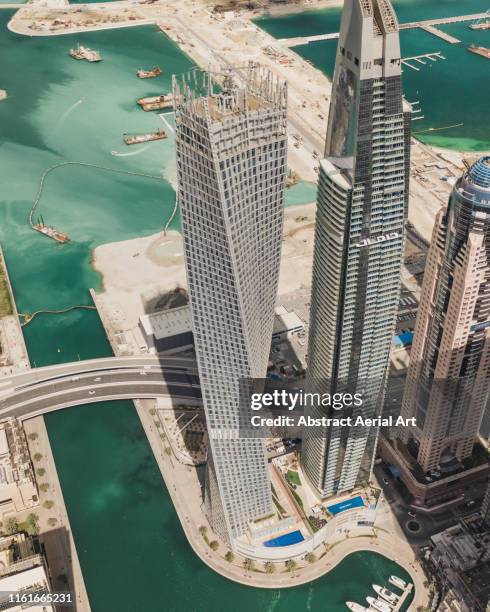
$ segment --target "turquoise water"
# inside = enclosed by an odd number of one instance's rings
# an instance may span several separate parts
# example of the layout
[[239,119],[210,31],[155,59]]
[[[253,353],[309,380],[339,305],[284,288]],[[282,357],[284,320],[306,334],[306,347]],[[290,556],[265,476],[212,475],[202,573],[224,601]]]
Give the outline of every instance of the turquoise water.
[[[134,105],[135,98],[170,88],[170,73],[185,70],[192,64],[166,37],[151,27],[49,38],[22,38],[5,30],[9,13],[0,13],[1,82],[10,95],[0,106],[0,233],[20,312],[90,303],[87,288],[100,286],[100,279],[90,266],[91,250],[100,243],[152,233],[163,227],[173,207],[175,195],[171,185],[174,176],[172,139],[155,143],[142,152],[128,157],[112,157],[111,151],[127,152],[141,149],[122,147],[121,133],[159,128],[161,124],[156,115],[144,113]],[[214,574],[196,558],[185,538],[132,403],[121,401],[83,406],[46,415],[46,421],[93,612],[133,612],[137,610],[203,611],[234,608],[239,612],[255,608],[273,611],[324,609],[341,611],[347,598],[362,600],[373,582],[383,582],[392,573],[408,577],[395,563],[369,552],[352,555],[325,578],[291,591],[263,591],[237,585]],[[35,366],[112,354],[96,312],[76,311],[63,316],[39,317],[24,329],[31,360]],[[30,230],[26,220],[44,170],[66,160],[99,164],[116,169],[148,173],[167,180],[143,179],[80,166],[62,166],[48,175],[38,210],[47,222],[70,234],[72,242],[61,246]],[[66,51],[78,41],[101,51],[104,61],[96,66],[70,60]],[[159,63],[166,71],[163,79],[149,83],[136,79],[135,69]],[[314,185],[300,184],[287,192],[288,204],[314,200]]]
[[[421,70],[417,72],[405,66],[403,76],[405,96],[410,101],[419,101],[424,119],[413,122],[413,132],[424,142],[443,147],[468,150],[488,150],[490,146],[490,123],[488,119],[488,101],[490,97],[490,61],[466,51],[470,43],[490,47],[490,30],[482,31],[469,30],[467,23],[445,25],[440,27],[461,40],[462,44],[452,45],[423,31],[409,30],[401,32],[402,58],[437,51],[448,59],[423,66],[416,64]],[[339,31],[340,9],[319,10],[278,17],[267,17],[256,20],[256,24],[277,38],[304,36]],[[400,22],[482,12],[488,9],[487,0],[395,0],[394,4]],[[337,41],[331,40],[294,47],[295,51],[331,77],[333,73]],[[446,127],[463,123],[457,127]]]

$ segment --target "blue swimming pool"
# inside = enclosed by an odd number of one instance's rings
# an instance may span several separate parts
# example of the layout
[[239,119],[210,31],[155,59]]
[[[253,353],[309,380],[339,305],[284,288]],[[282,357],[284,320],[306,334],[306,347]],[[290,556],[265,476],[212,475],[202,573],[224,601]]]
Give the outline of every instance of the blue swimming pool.
[[264,542],[264,546],[269,547],[289,546],[300,542],[304,540],[302,533],[298,530],[285,534]]
[[351,509],[365,506],[364,500],[363,500],[362,496],[357,496],[355,497],[326,507],[333,516],[347,510]]

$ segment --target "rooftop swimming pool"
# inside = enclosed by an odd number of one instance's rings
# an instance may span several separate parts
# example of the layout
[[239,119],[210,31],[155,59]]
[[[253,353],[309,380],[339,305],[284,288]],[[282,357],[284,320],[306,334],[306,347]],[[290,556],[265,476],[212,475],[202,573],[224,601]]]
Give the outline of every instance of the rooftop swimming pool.
[[287,546],[295,544],[305,540],[300,530],[296,530],[296,531],[285,534],[264,542],[264,546],[269,547],[274,547]]
[[366,506],[365,505],[364,500],[362,496],[357,496],[355,497],[326,507],[333,516],[350,509]]

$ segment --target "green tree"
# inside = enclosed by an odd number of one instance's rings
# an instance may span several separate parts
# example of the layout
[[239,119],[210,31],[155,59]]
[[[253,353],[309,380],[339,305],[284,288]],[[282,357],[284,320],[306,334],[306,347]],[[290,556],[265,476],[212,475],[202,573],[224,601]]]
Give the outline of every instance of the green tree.
[[203,525],[199,527],[199,532],[203,538],[204,537],[205,537],[207,533],[207,527]]
[[214,551],[217,551],[219,547],[219,544],[217,540],[214,540],[209,543],[210,548]]
[[246,571],[250,571],[254,568],[254,564],[253,560],[249,558],[245,558],[243,562],[243,566]]
[[38,515],[34,513],[30,513],[27,518],[27,523],[31,532],[35,534],[39,533],[39,519]]
[[40,453],[35,453],[33,457],[34,461],[39,462],[43,457],[44,456]]
[[225,560],[230,563],[233,562],[234,558],[234,553],[231,551],[227,551],[227,552],[225,555]]
[[28,434],[28,438],[31,440],[35,440],[38,439],[38,434],[35,432]]
[[45,475],[46,471],[44,468],[39,468],[37,469],[36,470],[36,474],[41,477]]
[[297,566],[297,565],[296,561],[290,559],[285,562],[285,566],[287,570],[291,572],[295,570]]
[[51,500],[46,500],[43,504],[43,505],[46,509],[50,509],[54,506],[54,502]]
[[314,553],[310,552],[306,554],[305,558],[307,562],[311,564],[315,562],[316,561],[316,557]]
[[275,572],[275,566],[271,561],[267,561],[264,565],[264,569],[267,574],[271,574]]
[[9,517],[6,522],[5,526],[7,534],[11,535],[17,533],[19,530],[19,525],[18,521],[16,517]]
[[49,483],[43,483],[39,485],[39,489],[43,492],[47,492],[48,491],[50,487]]
[[47,522],[50,527],[55,527],[58,522],[57,518],[53,517],[50,517]]

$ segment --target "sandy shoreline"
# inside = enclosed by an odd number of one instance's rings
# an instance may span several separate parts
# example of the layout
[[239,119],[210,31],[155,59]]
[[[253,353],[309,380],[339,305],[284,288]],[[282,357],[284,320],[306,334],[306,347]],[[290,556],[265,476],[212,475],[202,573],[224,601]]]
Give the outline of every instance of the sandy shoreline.
[[[182,236],[179,231],[171,230],[165,234],[161,232],[143,237],[100,245],[94,249],[91,262],[94,269],[101,275],[102,283],[101,293],[108,293],[119,296],[125,304],[132,303],[131,310],[140,312],[141,304],[141,296],[172,289],[178,286],[185,287],[187,282],[185,273]],[[302,277],[309,283],[311,272],[315,202],[287,207],[285,210],[282,253],[282,261],[279,285],[279,293],[289,292],[305,284],[301,281]]]
[[276,17],[306,12],[332,8],[337,8],[343,6],[343,0],[312,0],[296,4],[278,5],[270,5],[261,9],[255,9],[255,15]]

